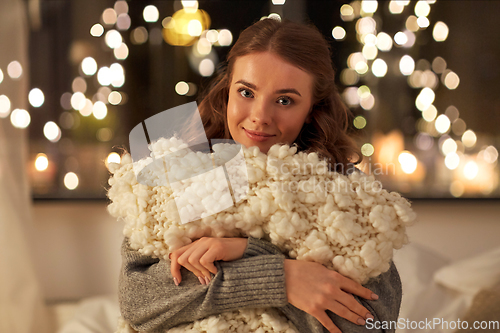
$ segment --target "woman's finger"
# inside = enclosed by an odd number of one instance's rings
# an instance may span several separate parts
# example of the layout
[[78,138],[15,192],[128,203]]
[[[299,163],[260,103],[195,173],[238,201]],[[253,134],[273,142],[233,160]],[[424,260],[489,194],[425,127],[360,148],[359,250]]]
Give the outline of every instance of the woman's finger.
[[362,311],[363,315],[354,312],[343,304],[335,300],[329,308],[330,311],[350,321],[355,324],[360,325],[364,325],[365,323],[365,317],[368,312],[369,311]]
[[[206,266],[201,261],[202,258],[206,255],[209,250],[204,246],[194,247],[190,254],[188,258],[188,262],[196,269],[202,274],[204,279],[209,279],[206,281],[211,281],[211,277],[210,272]],[[203,259],[204,262],[207,259]]]
[[[358,302],[356,300],[351,294],[345,293],[344,294],[344,295],[337,300],[338,302],[353,314],[352,318],[353,318],[352,322],[356,322],[357,324],[357,318],[360,317],[364,320],[370,318],[374,319],[373,318],[372,314],[363,306]],[[346,318],[347,320],[347,317],[343,317]],[[353,317],[356,316],[356,318]]]
[[209,249],[208,251],[204,253],[202,257],[199,260],[200,264],[212,274],[217,274],[217,269],[214,263],[216,261],[217,253],[213,249]]
[[180,269],[181,269],[181,265],[179,264],[177,260],[178,257],[179,256],[174,253],[171,253],[169,257],[171,261],[171,274],[174,280],[175,285],[179,285],[182,279]]
[[364,287],[358,283],[336,272],[333,272],[338,283],[341,289],[351,294],[359,296],[370,300],[374,300],[378,299],[378,295],[375,294],[370,290]]

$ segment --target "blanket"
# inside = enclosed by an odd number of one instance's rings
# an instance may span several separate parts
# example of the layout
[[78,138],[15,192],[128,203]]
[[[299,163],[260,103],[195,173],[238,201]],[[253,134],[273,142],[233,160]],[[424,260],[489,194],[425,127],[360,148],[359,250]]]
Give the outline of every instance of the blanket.
[[[386,191],[374,177],[360,172],[345,175],[330,170],[327,162],[315,153],[297,152],[297,146],[276,144],[264,155],[257,146],[248,148],[224,143],[213,145],[213,153],[193,151],[180,139],[175,137],[168,139],[162,138],[150,145],[151,156],[134,162],[128,154],[123,155],[120,164],[109,163],[111,175],[108,196],[111,202],[107,209],[111,215],[125,220],[124,235],[129,237],[131,247],[146,255],[166,259],[171,252],[201,237],[252,237],[266,239],[278,247],[291,258],[318,262],[362,284],[388,270],[394,249],[398,249],[408,242],[406,228],[417,219],[408,201],[397,193]],[[186,332],[237,331],[240,326],[251,327],[253,332],[295,332],[294,325],[274,309],[250,309],[214,316],[169,330],[169,332]],[[122,320],[120,331],[125,332],[131,328]]]

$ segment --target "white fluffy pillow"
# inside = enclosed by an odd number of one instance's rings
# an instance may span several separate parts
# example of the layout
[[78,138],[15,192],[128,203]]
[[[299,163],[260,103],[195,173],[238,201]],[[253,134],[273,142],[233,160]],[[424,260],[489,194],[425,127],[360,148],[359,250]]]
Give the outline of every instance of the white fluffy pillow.
[[465,293],[475,294],[481,290],[493,287],[500,281],[500,247],[479,255],[458,261],[450,265],[443,267],[436,272],[434,276],[434,281],[446,287]]

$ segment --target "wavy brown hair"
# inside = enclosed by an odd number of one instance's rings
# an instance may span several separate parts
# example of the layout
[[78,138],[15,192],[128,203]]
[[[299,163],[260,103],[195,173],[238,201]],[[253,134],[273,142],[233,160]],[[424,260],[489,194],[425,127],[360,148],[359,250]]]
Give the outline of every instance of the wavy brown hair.
[[200,96],[199,109],[205,130],[208,139],[220,138],[232,139],[228,127],[226,114],[229,92],[234,63],[238,57],[257,52],[270,52],[277,55],[287,62],[311,74],[314,78],[313,97],[313,105],[309,121],[304,124],[295,142],[299,151],[316,152],[328,160],[332,169],[344,173],[350,163],[359,164],[361,155],[353,140],[347,134],[350,110],[343,104],[335,83],[335,73],[332,64],[329,44],[316,27],[287,21],[279,21],[272,19],[264,19],[255,23],[243,31],[229,53],[225,65],[221,68],[204,95]]

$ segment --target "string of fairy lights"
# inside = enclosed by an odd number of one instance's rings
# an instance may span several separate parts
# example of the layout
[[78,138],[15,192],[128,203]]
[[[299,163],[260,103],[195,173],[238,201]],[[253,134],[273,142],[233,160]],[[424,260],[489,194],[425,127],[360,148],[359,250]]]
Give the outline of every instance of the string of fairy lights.
[[[91,26],[88,33],[96,39],[103,39],[112,55],[112,61],[100,64],[92,57],[84,57],[79,63],[79,75],[72,80],[71,92],[61,93],[60,102],[63,109],[57,121],[47,121],[43,127],[43,132],[46,139],[54,143],[62,138],[61,128],[69,130],[78,125],[80,118],[92,116],[99,120],[106,118],[110,107],[122,105],[127,102],[127,95],[119,89],[125,84],[125,71],[121,63],[129,56],[129,49],[125,36],[135,45],[149,44],[160,45],[165,42],[175,46],[189,47],[188,60],[192,70],[205,77],[212,76],[218,61],[214,48],[232,45],[232,33],[227,29],[210,29],[210,15],[199,7],[198,1],[174,1],[174,14],[160,19],[160,11],[153,5],[145,6],[142,14],[143,22],[133,30],[127,1],[117,0],[113,7],[104,9],[98,23]],[[415,106],[421,113],[421,119],[417,121],[418,134],[414,137],[415,147],[422,152],[432,148],[436,141],[449,179],[449,192],[457,198],[468,192],[479,192],[487,195],[498,187],[497,165],[498,151],[492,144],[477,148],[478,136],[460,116],[458,108],[450,104],[443,113],[434,106],[437,88],[441,85],[453,91],[460,85],[459,75],[447,67],[446,59],[438,56],[431,61],[424,59],[415,60],[408,54],[399,58],[399,75],[406,76],[409,87],[420,90],[415,100]],[[370,112],[377,102],[369,83],[363,83],[369,74],[380,80],[389,75],[393,64],[388,64],[379,54],[389,53],[396,48],[410,50],[415,44],[420,32],[432,26],[429,15],[437,0],[399,1],[380,2],[373,0],[356,0],[341,7],[340,16],[344,22],[354,22],[356,38],[360,45],[360,51],[349,55],[346,68],[340,73],[341,82],[347,87],[341,95],[348,106]],[[402,173],[415,181],[421,180],[425,171],[424,163],[418,160],[418,152],[405,149],[401,134],[380,139],[373,138],[372,142],[366,142],[361,149],[365,157],[374,157],[381,163],[395,163]],[[31,121],[30,113],[26,110],[13,106],[8,96],[0,94],[0,118],[9,118],[13,126],[19,128],[27,128]],[[386,5],[393,16],[406,15],[404,27],[392,36],[378,28],[376,16],[380,6]],[[6,67],[6,75],[0,68],[0,84],[7,78],[18,80],[23,76],[23,66],[17,61],[13,61]],[[446,42],[450,29],[443,21],[433,22],[432,35],[435,42]],[[197,85],[191,82],[179,81],[175,86],[175,92],[180,95],[193,96],[197,91]],[[38,88],[32,88],[28,95],[28,101],[33,108],[40,108],[44,102],[44,93]],[[44,172],[52,162],[47,154],[39,152],[34,163],[37,172]],[[64,177],[64,185],[69,191],[78,187],[79,178],[76,172],[67,172]],[[104,126],[97,131],[97,139],[102,142],[110,141],[114,135],[112,129]],[[337,26],[332,29],[332,36],[339,41],[345,40],[347,33],[343,27]],[[363,129],[368,125],[367,117],[359,115],[353,121],[354,128]],[[119,162],[120,158],[117,153],[111,152],[105,162]],[[92,80],[97,81],[99,86],[92,95],[89,88]],[[271,0],[274,6],[284,5],[287,0]],[[266,17],[281,19],[278,13],[272,13]],[[414,7],[408,16],[408,7]]]
[[[449,192],[456,197],[462,196],[466,191],[487,194],[491,193],[498,185],[498,172],[496,168],[498,157],[498,150],[492,145],[485,145],[477,152],[478,139],[476,134],[459,115],[459,110],[453,105],[448,106],[444,112],[439,112],[433,103],[436,97],[435,91],[440,84],[450,90],[454,90],[460,85],[460,79],[457,73],[448,68],[445,59],[438,56],[430,62],[425,59],[414,60],[410,55],[404,55],[399,60],[399,75],[406,75],[408,84],[412,89],[421,89],[415,100],[415,106],[421,113],[421,118],[417,123],[418,133],[414,139],[417,150],[425,151],[432,148],[436,139],[450,181]],[[354,1],[341,7],[340,16],[344,22],[355,22],[356,39],[361,44],[361,51],[353,53],[347,58],[347,67],[341,73],[340,77],[343,84],[347,87],[342,94],[347,106],[354,108],[359,107],[368,112],[375,106],[376,98],[371,92],[369,84],[357,85],[370,73],[375,77],[381,79],[387,75],[389,66],[378,54],[388,53],[394,48],[411,49],[415,44],[419,31],[429,28],[431,23],[428,17],[436,0],[398,1],[371,1]],[[366,157],[375,156],[377,161],[383,164],[395,163],[402,173],[408,175],[406,178],[415,182],[421,181],[425,175],[425,168],[422,162],[418,160],[416,153],[404,148],[402,134],[389,136],[376,144],[368,142],[362,145],[361,152]],[[392,16],[402,15],[406,8],[414,4],[413,12],[406,17],[404,27],[392,36],[378,29],[375,16],[379,6],[387,5]],[[443,42],[448,39],[449,27],[443,21],[438,21],[433,24],[432,36],[435,42]],[[332,29],[332,36],[340,42],[346,38],[347,32],[343,27],[337,26]],[[360,130],[367,126],[367,119],[362,115],[357,115],[352,124]],[[394,139],[401,142],[395,144]]]

